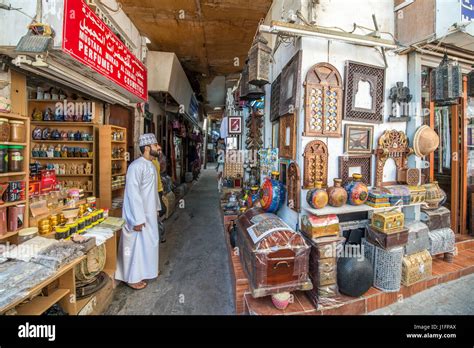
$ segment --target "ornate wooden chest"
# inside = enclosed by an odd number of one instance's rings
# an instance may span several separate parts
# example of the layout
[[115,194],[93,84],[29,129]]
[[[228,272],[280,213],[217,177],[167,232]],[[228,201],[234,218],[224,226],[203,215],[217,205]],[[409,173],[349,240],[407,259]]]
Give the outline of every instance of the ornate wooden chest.
[[385,190],[381,189],[373,189],[369,191],[368,198],[365,204],[375,208],[390,207],[390,196]]
[[390,194],[390,201],[391,205],[406,205],[410,204],[411,195],[408,186],[402,185],[395,185],[393,186],[389,186],[385,187]]
[[429,229],[424,223],[417,221],[412,221],[405,224],[405,226],[408,230],[408,241],[405,247],[405,255],[409,255],[413,254],[418,253],[424,250],[430,249]]
[[373,214],[371,226],[375,229],[381,232],[388,234],[397,232],[404,227],[404,213],[397,211],[386,211],[388,212],[375,213]]
[[415,283],[428,278],[432,276],[432,259],[430,253],[426,250],[425,250],[418,253],[404,257],[402,263],[402,285],[409,286]]
[[408,186],[408,188],[410,192],[410,204],[412,204],[421,203],[425,201],[426,195],[426,189],[422,186]]
[[397,247],[402,247],[406,245],[408,241],[408,229],[402,229],[397,232],[389,234],[381,232],[369,226],[366,232],[366,239],[373,244],[383,249],[389,249]]
[[279,217],[270,213],[265,213],[261,208],[252,208],[240,216],[237,221],[237,247],[244,269],[249,280],[250,289],[253,296],[257,298],[281,292],[289,292],[299,290],[310,290],[312,285],[308,275],[308,267],[310,248],[301,234],[293,230]]
[[422,208],[420,219],[423,222],[427,225],[430,231],[435,230],[446,228],[451,228],[451,219],[450,210],[444,207],[441,207],[433,210],[427,210]]
[[313,284],[313,289],[308,292],[308,296],[316,306],[320,303],[326,301],[325,299],[338,295],[337,278],[337,257],[341,252],[345,238],[341,237],[323,237],[315,240],[307,239],[308,243],[311,245],[311,249],[309,265],[309,272],[310,278]]
[[339,220],[337,215],[320,216],[310,215],[304,215],[301,219],[301,230],[307,237],[311,239],[315,239],[320,237],[333,236],[338,236],[340,231]]
[[455,246],[455,235],[453,231],[449,228],[441,228],[443,229],[434,230],[429,232],[430,244],[430,254],[435,255],[454,252]]

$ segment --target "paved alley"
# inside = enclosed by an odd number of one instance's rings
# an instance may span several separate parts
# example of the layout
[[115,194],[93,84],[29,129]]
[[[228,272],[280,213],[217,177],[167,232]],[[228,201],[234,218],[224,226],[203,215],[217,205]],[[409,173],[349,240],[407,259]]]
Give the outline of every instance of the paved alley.
[[166,243],[160,245],[160,269],[161,275],[156,280],[150,281],[146,289],[139,291],[135,291],[120,283],[115,293],[113,302],[105,314],[134,315],[221,315],[234,314],[234,308],[226,244],[224,238],[222,221],[219,212],[219,194],[217,190],[216,175],[216,169],[212,168],[202,171],[201,177],[185,197],[185,208],[176,210],[172,217],[166,221]]

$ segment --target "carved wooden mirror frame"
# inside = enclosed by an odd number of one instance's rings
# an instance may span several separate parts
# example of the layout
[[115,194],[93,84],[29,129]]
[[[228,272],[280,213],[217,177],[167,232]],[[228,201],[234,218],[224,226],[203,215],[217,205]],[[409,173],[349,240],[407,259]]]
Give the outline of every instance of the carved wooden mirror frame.
[[302,50],[299,50],[284,67],[281,74],[280,95],[279,101],[280,105],[280,115],[285,115],[289,113],[295,113],[299,106],[301,77]]
[[[294,160],[296,156],[296,141],[297,143],[296,134],[296,114],[289,114],[280,117],[279,134],[279,153],[280,157]],[[285,143],[288,135],[290,137],[289,144]]]
[[298,164],[293,162],[288,166],[287,173],[287,204],[289,208],[297,212],[300,212],[301,204],[300,200],[301,198],[301,186],[300,179],[301,181],[300,170]]
[[340,156],[339,159],[339,176],[342,180],[342,185],[345,186],[349,181],[352,177],[349,172],[349,169],[353,167],[360,167],[361,169],[358,174],[362,174],[362,180],[366,185],[371,186],[372,178],[372,154],[362,155]]
[[383,174],[385,165],[388,159],[393,159],[397,168],[397,172],[402,169],[407,167],[407,157],[413,153],[413,149],[409,147],[408,139],[406,135],[403,131],[391,130],[386,130],[378,140],[376,152],[376,186],[379,187],[394,184],[397,182],[383,182]]
[[305,84],[305,136],[317,136],[338,137],[342,137],[342,120],[343,94],[342,79],[338,70],[332,65],[328,63],[317,63],[307,73]]
[[273,122],[277,121],[280,116],[280,100],[281,78],[281,74],[278,75],[278,76],[273,82],[271,86],[271,92],[270,113],[270,121]]
[[325,143],[318,140],[314,140],[307,144],[304,151],[304,177],[303,188],[307,189],[314,187],[316,181],[320,181],[323,182],[323,186],[327,186],[328,168],[328,149]]

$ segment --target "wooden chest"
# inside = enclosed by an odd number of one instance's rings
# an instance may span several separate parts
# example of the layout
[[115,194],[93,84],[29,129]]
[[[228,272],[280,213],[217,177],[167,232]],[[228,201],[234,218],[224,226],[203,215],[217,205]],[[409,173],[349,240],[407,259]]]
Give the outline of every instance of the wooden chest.
[[374,213],[372,218],[372,222],[371,226],[375,229],[381,232],[389,234],[392,233],[397,232],[404,227],[404,213],[397,211],[387,211],[389,212]]
[[389,192],[390,196],[390,203],[392,206],[395,205],[406,205],[410,204],[411,195],[408,186],[402,185],[396,185],[392,186],[388,186],[384,188]]
[[341,237],[325,237],[314,240],[307,239],[307,243],[311,245],[311,249],[309,265],[309,274],[314,288],[308,292],[308,296],[316,306],[323,301],[324,298],[329,298],[339,295],[337,284],[337,255],[341,253],[345,238]]
[[453,231],[449,228],[444,228],[442,229],[434,230],[429,232],[430,244],[430,254],[435,255],[454,252],[455,246],[455,235]]
[[390,207],[390,195],[383,189],[373,189],[369,191],[368,198],[365,204],[375,208]]
[[422,208],[422,211],[420,216],[420,220],[425,223],[428,227],[430,231],[445,228],[451,228],[451,217],[450,210],[444,207],[442,207],[432,210],[427,210]]
[[340,231],[339,220],[337,215],[320,216],[310,215],[304,215],[301,219],[301,230],[308,238],[313,239],[330,236],[338,236]]
[[389,234],[381,232],[369,226],[366,232],[366,237],[367,241],[383,249],[389,249],[397,247],[401,247],[406,245],[408,241],[408,229],[402,229],[397,232]]
[[402,263],[402,285],[409,286],[413,284],[422,280],[428,279],[432,274],[432,259],[430,253],[426,250],[417,253],[409,256],[404,256]]
[[308,268],[310,249],[303,236],[289,227],[282,219],[272,213],[266,213],[260,208],[252,208],[240,216],[237,221],[237,245],[242,264],[249,281],[250,289],[253,297],[257,298],[281,292],[289,292],[299,290],[310,290],[312,285],[308,275]]
[[426,224],[419,221],[412,221],[405,224],[405,226],[408,230],[408,241],[405,247],[404,251],[405,255],[410,255],[418,253],[422,251],[430,248],[429,230]]
[[410,191],[410,204],[415,204],[424,202],[426,197],[426,189],[422,186],[407,186]]

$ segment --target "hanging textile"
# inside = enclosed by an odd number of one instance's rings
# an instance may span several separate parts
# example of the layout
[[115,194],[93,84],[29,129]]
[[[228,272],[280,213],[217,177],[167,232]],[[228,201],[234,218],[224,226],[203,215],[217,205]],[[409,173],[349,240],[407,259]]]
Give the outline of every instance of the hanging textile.
[[451,140],[450,132],[449,111],[449,107],[444,107],[442,111],[443,115],[443,129],[442,129],[445,147],[443,154],[443,167],[446,168],[450,169],[451,167],[451,157],[450,138]]
[[226,138],[228,137],[228,118],[226,117],[225,116],[222,120],[220,130],[220,137],[225,139]]

